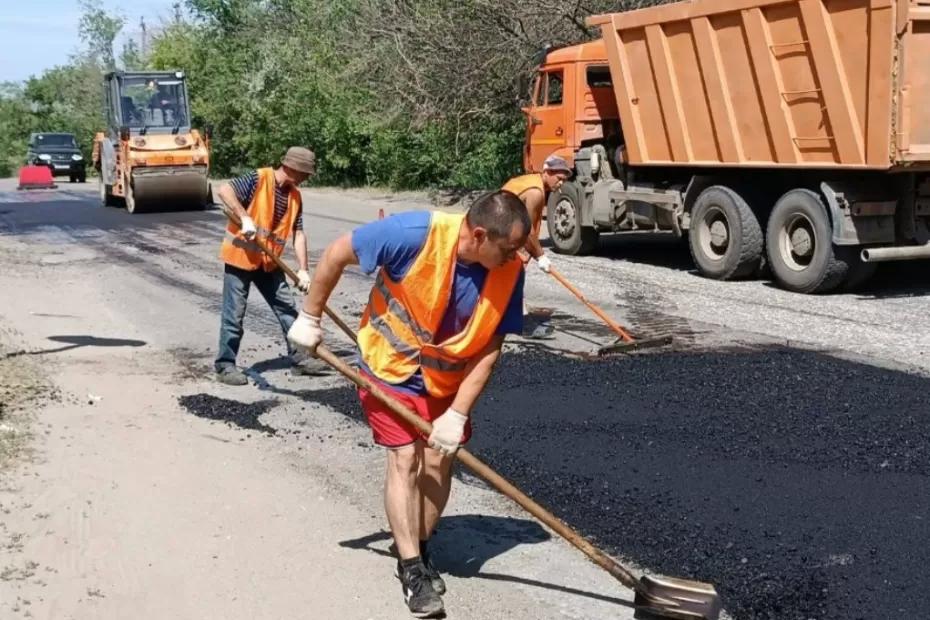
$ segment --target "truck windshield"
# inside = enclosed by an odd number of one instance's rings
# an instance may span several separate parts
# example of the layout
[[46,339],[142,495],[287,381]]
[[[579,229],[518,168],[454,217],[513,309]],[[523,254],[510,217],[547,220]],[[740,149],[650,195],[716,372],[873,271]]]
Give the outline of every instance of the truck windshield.
[[163,79],[140,77],[129,77],[122,80],[120,86],[120,99],[122,123],[131,128],[145,128],[150,129],[184,127],[189,126],[188,115],[188,107],[185,83],[179,79]]
[[35,143],[36,147],[59,147],[76,148],[75,140],[73,136],[68,134],[40,134],[36,136]]

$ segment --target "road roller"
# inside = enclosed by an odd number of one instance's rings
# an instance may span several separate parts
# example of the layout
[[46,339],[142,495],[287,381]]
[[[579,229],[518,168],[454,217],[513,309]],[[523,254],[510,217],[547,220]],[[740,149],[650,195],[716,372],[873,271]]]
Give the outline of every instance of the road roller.
[[201,209],[212,203],[212,192],[209,180],[210,150],[210,129],[200,131],[192,127],[186,79],[183,71],[153,71],[135,72],[115,71],[104,75],[105,106],[107,130],[96,134],[93,151],[93,164],[99,174],[100,199],[104,206],[124,206],[129,213],[176,210]]

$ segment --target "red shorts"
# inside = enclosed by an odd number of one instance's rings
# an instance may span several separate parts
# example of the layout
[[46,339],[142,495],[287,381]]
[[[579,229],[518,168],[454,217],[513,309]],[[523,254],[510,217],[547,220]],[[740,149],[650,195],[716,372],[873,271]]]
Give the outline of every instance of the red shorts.
[[[358,391],[362,407],[372,431],[374,443],[389,448],[397,448],[412,444],[418,439],[426,439],[418,430],[397,418],[390,408],[367,390],[359,388]],[[432,422],[446,411],[453,401],[455,396],[439,398],[428,395],[417,395],[398,390],[387,384],[372,377],[366,373],[360,374],[409,408],[413,410],[424,420]],[[470,439],[472,431],[470,418],[464,429],[462,442],[463,446]]]

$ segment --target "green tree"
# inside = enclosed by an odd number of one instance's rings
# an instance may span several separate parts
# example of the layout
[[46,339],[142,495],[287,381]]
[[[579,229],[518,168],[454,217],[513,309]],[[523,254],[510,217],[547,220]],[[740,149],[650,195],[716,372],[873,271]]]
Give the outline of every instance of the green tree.
[[23,95],[22,84],[4,83],[0,85],[0,176],[9,176],[15,174],[19,167],[25,163],[25,158],[28,135],[34,130],[34,117],[29,108],[28,102]]
[[41,77],[30,79],[22,92],[34,116],[33,123],[37,131],[75,133],[86,159],[90,157],[94,134],[104,128],[102,76],[100,68],[94,60],[87,58],[75,58],[72,65],[57,67],[47,71]]
[[120,16],[107,13],[102,4],[102,0],[81,0],[80,4],[82,13],[79,23],[79,34],[90,56],[101,64],[104,70],[114,70],[116,66],[114,52],[114,42],[125,23],[125,19]]
[[123,46],[120,56],[120,63],[123,69],[128,70],[141,70],[146,68],[146,62],[139,47],[134,40],[128,40]]

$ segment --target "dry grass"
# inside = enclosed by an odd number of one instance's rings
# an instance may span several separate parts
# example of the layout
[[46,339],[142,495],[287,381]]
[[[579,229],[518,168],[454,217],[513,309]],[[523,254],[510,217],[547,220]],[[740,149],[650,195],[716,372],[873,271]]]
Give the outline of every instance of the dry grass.
[[11,349],[6,341],[0,341],[0,473],[4,472],[16,461],[28,455],[31,433],[30,429],[33,417],[29,405],[50,393],[50,386],[43,378],[34,360]]

